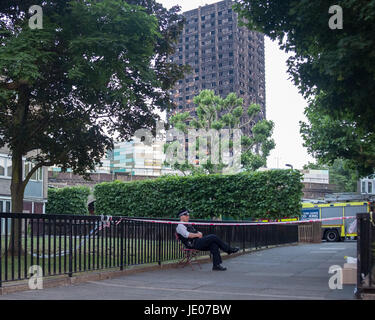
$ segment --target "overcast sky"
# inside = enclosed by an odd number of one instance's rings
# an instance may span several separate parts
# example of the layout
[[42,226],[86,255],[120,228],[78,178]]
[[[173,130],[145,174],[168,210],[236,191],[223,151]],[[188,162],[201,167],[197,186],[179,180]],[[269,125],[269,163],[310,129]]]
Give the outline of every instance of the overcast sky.
[[[288,55],[280,49],[277,44],[266,37],[265,42],[265,58],[266,80],[266,115],[268,120],[274,121],[275,127],[273,137],[276,143],[276,148],[271,153],[267,162],[269,168],[286,168],[285,164],[292,164],[295,169],[302,169],[303,165],[315,160],[307,153],[307,149],[302,146],[303,141],[299,133],[299,120],[306,120],[303,112],[307,102],[302,97],[298,92],[298,90],[288,78],[286,62]],[[168,8],[177,5],[181,6],[183,12],[197,8],[197,7],[218,2],[218,0],[187,0],[183,1],[179,0],[156,0]]]

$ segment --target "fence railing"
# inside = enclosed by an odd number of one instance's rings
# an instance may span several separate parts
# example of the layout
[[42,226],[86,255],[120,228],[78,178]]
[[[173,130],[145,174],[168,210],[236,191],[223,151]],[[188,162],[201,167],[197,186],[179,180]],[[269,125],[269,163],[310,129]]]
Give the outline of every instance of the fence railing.
[[357,296],[368,292],[375,293],[375,215],[372,213],[358,213],[357,216],[357,285]]
[[[5,282],[30,278],[29,268],[36,265],[42,268],[43,276],[66,275],[71,276],[75,273],[113,268],[118,268],[122,269],[128,266],[155,263],[161,263],[180,259],[182,255],[179,242],[175,239],[175,232],[176,224],[162,223],[154,223],[147,221],[140,221],[133,218],[121,217],[81,216],[65,215],[0,213],[0,285]],[[298,242],[298,225],[246,225],[228,226],[217,221],[213,221],[216,225],[200,225],[195,227],[204,234],[214,233],[232,246],[239,246],[242,250]],[[207,255],[207,252],[201,252],[200,255]]]

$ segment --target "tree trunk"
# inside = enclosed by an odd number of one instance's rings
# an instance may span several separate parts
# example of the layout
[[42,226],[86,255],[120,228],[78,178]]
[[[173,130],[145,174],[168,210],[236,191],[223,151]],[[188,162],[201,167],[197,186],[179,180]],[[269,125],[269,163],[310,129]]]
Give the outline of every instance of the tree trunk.
[[[22,154],[18,154],[17,152],[13,151],[12,156],[12,171],[11,194],[11,201],[12,213],[23,213],[23,203],[25,184],[23,180],[23,175]],[[22,240],[22,227],[20,219],[12,219],[11,224],[11,232],[10,237],[8,255],[13,256],[23,255]]]

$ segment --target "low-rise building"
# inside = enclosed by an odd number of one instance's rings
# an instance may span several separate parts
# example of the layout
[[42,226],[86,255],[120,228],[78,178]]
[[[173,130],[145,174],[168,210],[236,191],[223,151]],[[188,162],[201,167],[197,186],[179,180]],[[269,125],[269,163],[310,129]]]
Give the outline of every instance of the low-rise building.
[[[45,204],[47,200],[48,172],[47,166],[36,171],[29,181],[25,188],[23,206],[23,212],[32,213],[45,213]],[[11,212],[11,191],[10,189],[12,177],[12,160],[8,147],[2,147],[0,150],[0,212]],[[23,172],[24,178],[34,165],[31,163],[26,161],[26,157],[23,160]]]

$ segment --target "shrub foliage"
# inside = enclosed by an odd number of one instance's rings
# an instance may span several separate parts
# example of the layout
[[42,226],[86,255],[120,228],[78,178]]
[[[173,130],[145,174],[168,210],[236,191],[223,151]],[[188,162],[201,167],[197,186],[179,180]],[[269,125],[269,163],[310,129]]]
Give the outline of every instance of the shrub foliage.
[[90,191],[89,187],[78,186],[76,187],[67,187],[58,189],[52,188],[48,188],[48,201],[46,205],[46,213],[53,214],[65,214],[80,215],[84,215],[88,214],[87,202]]
[[298,171],[286,170],[271,170],[260,172],[246,172],[234,175],[221,175],[217,174],[192,176],[166,176],[155,179],[131,182],[107,182],[96,185],[94,190],[96,214],[148,217],[162,217],[175,218],[179,209],[185,207],[192,211],[192,218],[207,219],[222,216],[228,216],[239,219],[267,218],[272,219],[300,216],[302,191],[301,175]]

